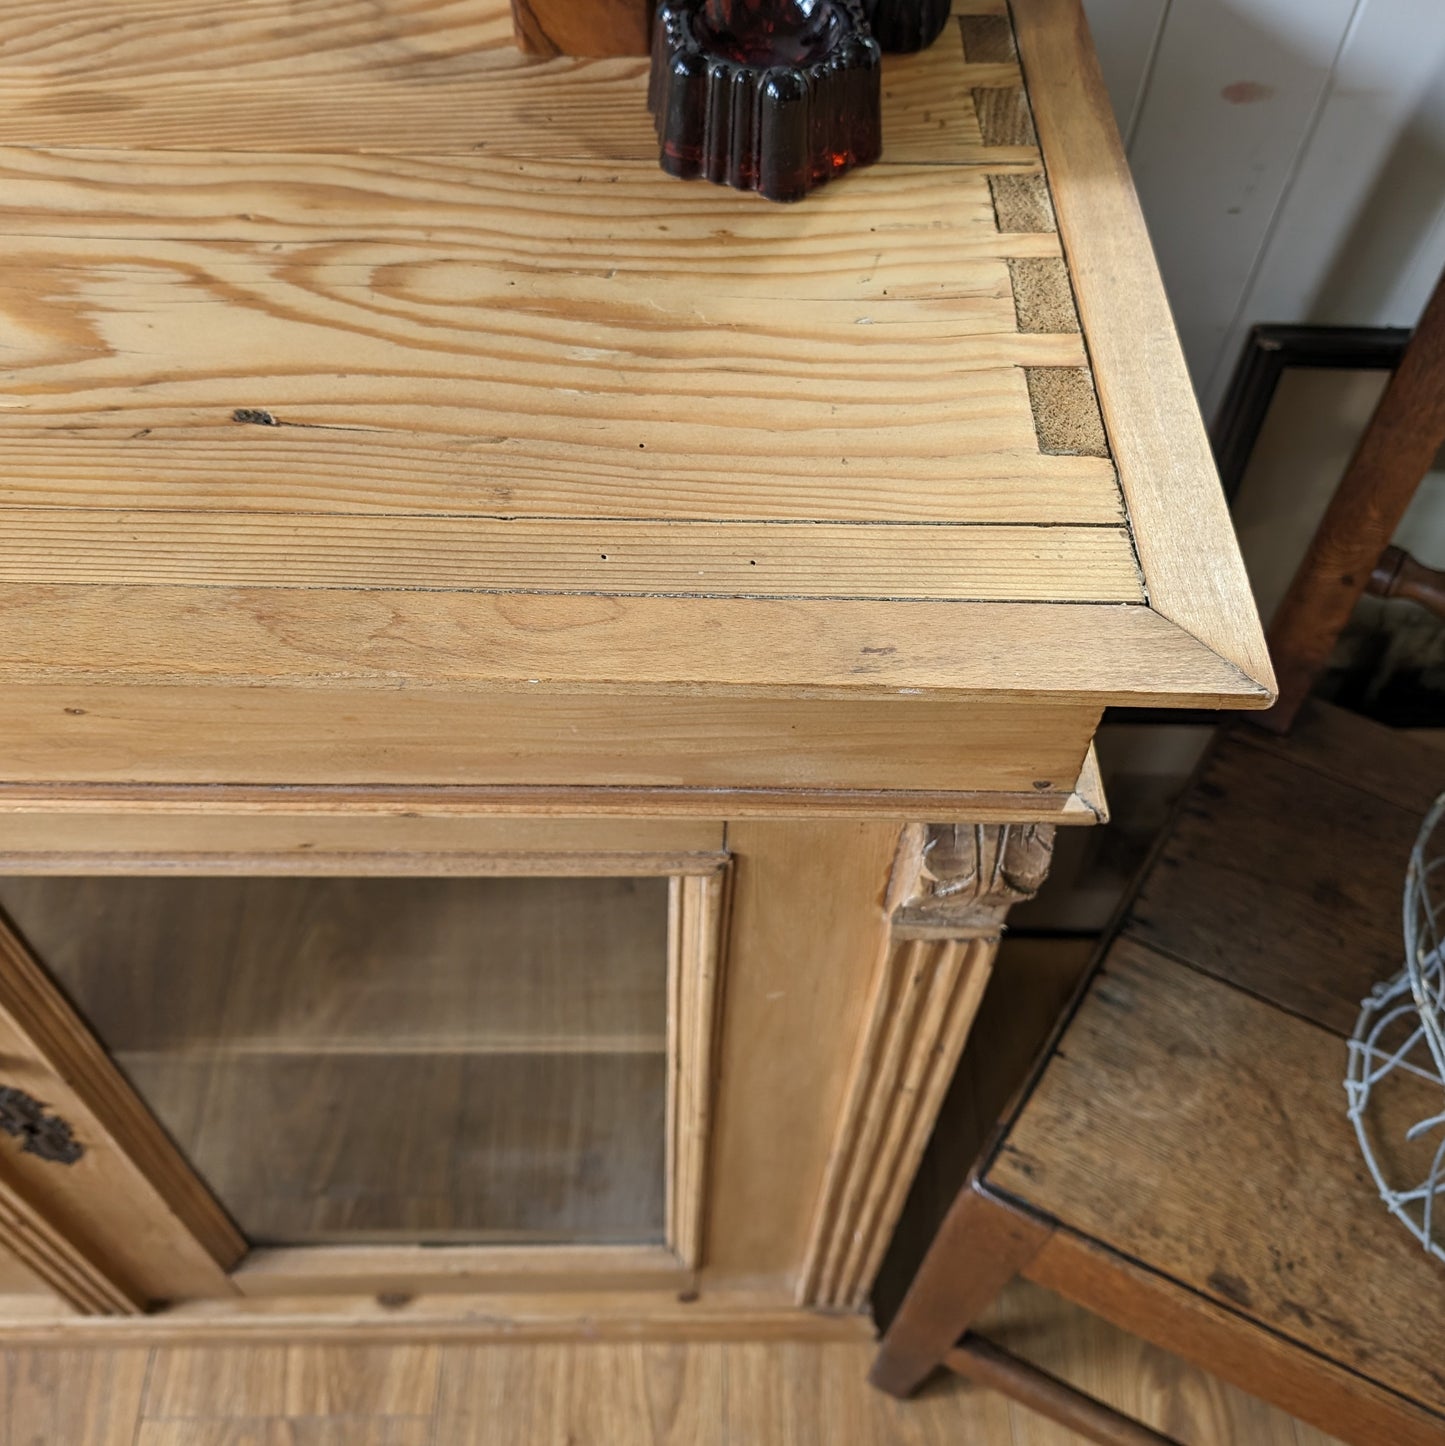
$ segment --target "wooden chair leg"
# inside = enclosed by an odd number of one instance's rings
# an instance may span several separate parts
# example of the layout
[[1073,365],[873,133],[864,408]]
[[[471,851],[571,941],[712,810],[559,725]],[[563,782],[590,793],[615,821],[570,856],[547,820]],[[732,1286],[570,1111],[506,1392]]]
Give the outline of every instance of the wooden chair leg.
[[1383,551],[1445,439],[1445,279],[1442,275],[1311,541],[1310,546],[1274,616],[1269,629],[1269,648],[1278,677],[1279,701],[1257,721],[1276,732],[1286,733],[1326,664]]
[[953,1204],[883,1340],[870,1373],[870,1382],[892,1396],[907,1397],[928,1377],[1004,1287],[1029,1263],[1053,1231],[1046,1223],[1010,1207],[982,1190],[971,1177]]

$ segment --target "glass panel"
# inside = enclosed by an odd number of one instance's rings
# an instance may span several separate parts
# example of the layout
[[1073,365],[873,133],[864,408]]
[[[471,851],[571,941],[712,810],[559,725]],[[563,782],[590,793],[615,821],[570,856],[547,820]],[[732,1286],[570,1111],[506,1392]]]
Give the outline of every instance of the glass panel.
[[0,879],[0,904],[72,998],[156,1114],[253,1242],[658,1242],[663,1240],[668,880],[644,879],[27,878]]

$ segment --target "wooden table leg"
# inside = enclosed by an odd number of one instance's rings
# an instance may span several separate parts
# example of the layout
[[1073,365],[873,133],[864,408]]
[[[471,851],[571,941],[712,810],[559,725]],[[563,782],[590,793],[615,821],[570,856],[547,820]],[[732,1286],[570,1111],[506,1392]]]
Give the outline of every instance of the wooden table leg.
[[971,1177],[954,1202],[882,1342],[869,1377],[873,1385],[898,1398],[911,1394],[933,1371],[1005,1286],[1028,1264],[1053,1232],[1044,1222],[1009,1207],[982,1191]]

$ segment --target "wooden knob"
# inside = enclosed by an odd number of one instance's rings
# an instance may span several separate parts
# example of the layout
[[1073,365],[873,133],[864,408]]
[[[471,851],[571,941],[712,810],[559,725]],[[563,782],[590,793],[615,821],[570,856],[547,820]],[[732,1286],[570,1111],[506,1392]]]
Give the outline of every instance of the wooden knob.
[[1407,599],[1425,608],[1445,620],[1445,572],[1431,568],[1419,562],[1404,550],[1392,545],[1385,549],[1372,571],[1367,590],[1372,596]]

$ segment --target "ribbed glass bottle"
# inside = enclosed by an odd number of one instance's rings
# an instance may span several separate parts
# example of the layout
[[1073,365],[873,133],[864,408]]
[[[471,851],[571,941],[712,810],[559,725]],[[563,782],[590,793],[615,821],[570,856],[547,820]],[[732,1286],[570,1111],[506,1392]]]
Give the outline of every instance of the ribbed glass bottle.
[[701,177],[780,201],[795,201],[833,177],[876,160],[881,152],[881,52],[869,29],[859,0],[661,0],[656,11],[649,100],[660,140],[662,168],[681,177]]

